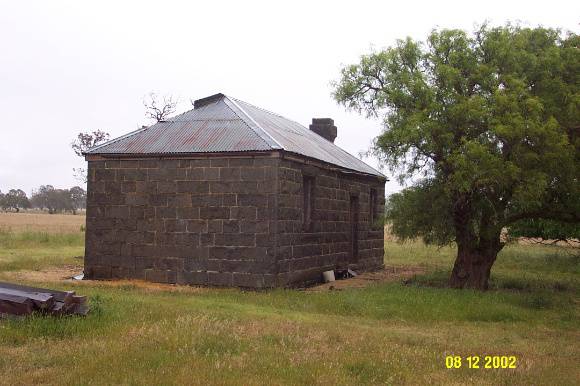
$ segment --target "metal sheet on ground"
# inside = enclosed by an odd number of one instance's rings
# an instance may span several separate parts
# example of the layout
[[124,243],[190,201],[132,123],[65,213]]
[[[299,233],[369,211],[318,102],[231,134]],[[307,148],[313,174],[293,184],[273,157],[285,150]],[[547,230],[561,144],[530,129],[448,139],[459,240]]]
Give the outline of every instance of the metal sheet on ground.
[[53,315],[62,315],[71,314],[86,315],[90,309],[86,304],[87,300],[86,296],[77,296],[74,291],[61,291],[25,286],[12,283],[0,282],[0,314],[5,315],[15,315],[19,316],[31,314],[36,312]]

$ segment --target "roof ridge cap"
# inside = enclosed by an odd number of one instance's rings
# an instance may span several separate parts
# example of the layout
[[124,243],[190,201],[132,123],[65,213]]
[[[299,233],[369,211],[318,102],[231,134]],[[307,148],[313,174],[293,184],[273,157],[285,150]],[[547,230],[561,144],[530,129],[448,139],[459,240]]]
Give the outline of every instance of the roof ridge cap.
[[251,106],[257,109],[271,114],[282,118],[289,119],[277,113],[271,111],[259,106],[253,104],[233,97],[228,97],[231,99],[237,102],[240,102]]
[[293,122],[303,127],[307,130],[311,130],[304,126],[299,122],[292,119],[279,114],[259,106],[254,105],[248,102],[240,100],[235,98],[230,98],[235,100],[236,101],[244,103],[251,106],[256,109],[264,111],[268,113],[276,116],[280,118],[283,118],[288,121]]
[[[229,102],[247,118],[251,122],[249,123],[242,117],[234,111],[248,126],[252,130],[267,144],[273,149],[284,149],[284,147],[276,140],[254,120],[237,102],[237,100],[226,95],[225,94],[223,99],[226,104]],[[262,134],[258,133],[257,128]]]

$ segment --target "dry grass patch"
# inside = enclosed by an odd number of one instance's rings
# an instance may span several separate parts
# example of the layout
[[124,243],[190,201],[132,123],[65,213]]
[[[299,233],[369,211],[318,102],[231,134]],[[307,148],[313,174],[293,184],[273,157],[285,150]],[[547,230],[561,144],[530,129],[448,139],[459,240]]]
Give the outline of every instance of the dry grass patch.
[[44,281],[59,280],[73,272],[77,274],[82,271],[84,250],[84,234],[81,230],[81,226],[84,222],[84,216],[19,213],[0,213],[0,278],[15,275],[21,280]]
[[0,230],[18,232],[36,232],[59,233],[72,233],[81,231],[81,226],[85,226],[86,219],[85,215],[57,214],[35,213],[6,213],[0,212]]

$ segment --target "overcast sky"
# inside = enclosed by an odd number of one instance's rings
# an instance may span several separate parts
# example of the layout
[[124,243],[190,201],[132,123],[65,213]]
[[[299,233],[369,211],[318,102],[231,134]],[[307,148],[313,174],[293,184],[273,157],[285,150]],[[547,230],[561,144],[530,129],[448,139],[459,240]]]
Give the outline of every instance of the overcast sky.
[[[495,24],[518,20],[530,26],[559,27],[578,32],[580,9],[578,1],[443,1],[295,1],[189,1],[0,1],[0,189],[21,188],[29,193],[43,183],[66,188],[80,183],[73,178],[72,168],[83,166],[84,161],[74,155],[69,145],[78,132],[99,129],[108,131],[114,138],[149,122],[144,118],[143,97],[151,90],[181,98],[180,112],[190,108],[189,101],[221,92],[288,117],[307,126],[313,117],[332,117],[338,127],[337,144],[357,156],[381,130],[380,122],[368,120],[337,105],[331,97],[330,81],[338,78],[341,65],[353,63],[364,53],[391,45],[396,39],[408,36],[422,40],[433,27],[472,29],[486,19]],[[388,193],[400,188],[394,181],[386,184]]]

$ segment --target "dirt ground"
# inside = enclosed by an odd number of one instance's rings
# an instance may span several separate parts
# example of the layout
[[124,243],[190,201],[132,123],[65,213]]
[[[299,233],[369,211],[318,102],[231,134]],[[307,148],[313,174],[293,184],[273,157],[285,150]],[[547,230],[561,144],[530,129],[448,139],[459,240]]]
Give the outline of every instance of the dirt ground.
[[373,284],[375,284],[387,282],[400,281],[425,272],[425,269],[421,267],[391,267],[387,266],[383,269],[378,271],[359,274],[355,277],[317,285],[306,289],[308,291],[316,291],[339,290],[354,288],[363,288]]
[[3,276],[7,278],[14,279],[14,281],[48,282],[56,282],[68,280],[72,280],[72,276],[77,275],[82,272],[82,267],[75,265],[64,265],[66,266],[52,267],[38,271],[24,271],[4,272]]

